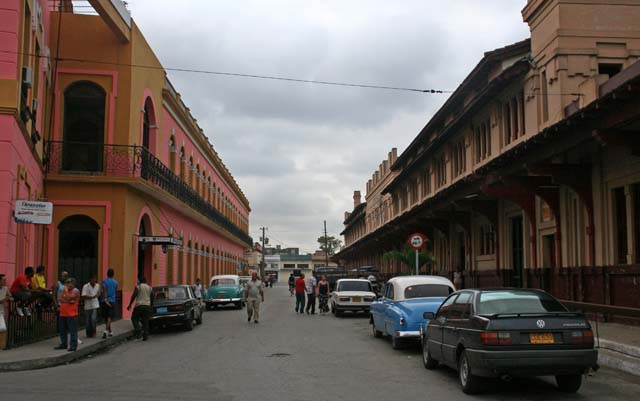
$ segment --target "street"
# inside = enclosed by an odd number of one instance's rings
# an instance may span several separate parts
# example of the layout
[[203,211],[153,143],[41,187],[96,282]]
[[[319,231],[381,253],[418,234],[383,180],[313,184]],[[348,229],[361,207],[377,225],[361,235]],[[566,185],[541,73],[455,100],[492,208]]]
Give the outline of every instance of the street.
[[456,372],[445,368],[427,372],[423,367],[419,347],[396,351],[392,350],[387,340],[373,339],[367,318],[297,315],[293,311],[294,301],[284,286],[265,289],[267,299],[262,308],[262,319],[259,324],[247,323],[244,310],[224,309],[205,313],[204,324],[189,332],[174,330],[153,335],[148,342],[130,341],[106,353],[69,365],[43,370],[0,374],[0,389],[3,399],[20,400],[177,400],[361,400],[555,400],[570,399],[593,400],[631,400],[640,395],[640,378],[603,368],[593,377],[588,378],[577,396],[559,393],[552,378],[536,379],[519,379],[509,383],[495,381],[484,394],[474,397],[463,394],[459,387]]

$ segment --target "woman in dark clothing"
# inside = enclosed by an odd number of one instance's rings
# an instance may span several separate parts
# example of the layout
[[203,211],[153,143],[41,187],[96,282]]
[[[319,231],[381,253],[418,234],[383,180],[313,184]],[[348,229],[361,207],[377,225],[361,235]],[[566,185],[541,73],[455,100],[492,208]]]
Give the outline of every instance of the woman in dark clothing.
[[320,313],[327,313],[329,310],[328,305],[329,287],[329,283],[327,280],[326,276],[323,275],[321,279],[318,284],[319,304]]

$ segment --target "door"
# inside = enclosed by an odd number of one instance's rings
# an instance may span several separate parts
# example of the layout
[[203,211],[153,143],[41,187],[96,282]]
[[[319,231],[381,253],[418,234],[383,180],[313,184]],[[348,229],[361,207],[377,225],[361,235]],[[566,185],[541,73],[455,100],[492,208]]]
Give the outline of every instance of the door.
[[393,283],[387,283],[387,289],[386,294],[382,304],[381,316],[383,320],[384,332],[390,335],[393,335],[395,327],[395,321],[390,313],[390,308],[394,303],[394,287]]
[[472,293],[464,292],[459,294],[452,306],[447,310],[447,320],[445,325],[443,325],[442,356],[442,361],[446,364],[453,366],[457,366],[456,352],[460,339],[461,329],[465,328],[465,323],[469,318],[470,302]]
[[427,326],[427,340],[430,354],[437,360],[442,360],[443,327],[447,322],[447,316],[449,311],[458,295],[457,293],[447,298],[440,307],[436,315],[435,319],[431,320]]
[[58,249],[58,267],[59,271],[65,270],[69,273],[69,277],[76,278],[76,286],[81,286],[89,281],[92,276],[97,275],[98,271],[99,241],[99,234],[100,226],[92,219],[87,216],[81,215],[75,215],[66,218],[59,224],[58,229],[59,240]]
[[510,219],[511,227],[510,233],[511,235],[511,251],[512,273],[512,285],[516,287],[522,287],[523,285],[524,246],[523,241],[523,219],[521,215]]

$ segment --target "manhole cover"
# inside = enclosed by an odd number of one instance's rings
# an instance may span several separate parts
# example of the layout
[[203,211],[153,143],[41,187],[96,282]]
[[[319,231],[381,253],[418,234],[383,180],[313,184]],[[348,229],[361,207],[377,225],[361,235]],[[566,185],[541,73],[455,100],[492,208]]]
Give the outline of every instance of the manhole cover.
[[274,353],[267,356],[268,357],[274,357],[279,358],[288,357],[291,355],[288,353]]

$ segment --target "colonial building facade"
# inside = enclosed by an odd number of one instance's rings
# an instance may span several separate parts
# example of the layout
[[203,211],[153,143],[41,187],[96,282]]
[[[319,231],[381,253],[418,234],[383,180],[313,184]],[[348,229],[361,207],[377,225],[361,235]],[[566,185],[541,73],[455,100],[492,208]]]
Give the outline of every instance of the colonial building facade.
[[[125,297],[132,291],[138,277],[145,276],[153,285],[169,283],[193,283],[196,277],[208,279],[213,274],[234,273],[246,263],[245,252],[254,243],[249,235],[249,202],[196,121],[137,26],[120,0],[90,2],[98,15],[88,15],[85,8],[76,13],[72,1],[42,2],[50,22],[45,37],[52,40],[46,53],[43,46],[33,51],[47,68],[49,86],[42,99],[49,97],[51,106],[43,112],[50,127],[41,128],[44,147],[32,138],[42,124],[27,122],[14,131],[14,153],[29,156],[33,166],[18,171],[29,171],[30,199],[46,199],[54,204],[53,225],[23,229],[34,232],[24,247],[42,251],[41,259],[35,255],[3,267],[10,278],[27,264],[41,263],[49,267],[49,279],[53,280],[59,270],[66,269],[82,283],[95,273],[101,279],[109,268],[114,268]],[[27,195],[13,193],[9,204]],[[15,0],[21,9],[32,2]],[[13,181],[12,186],[21,190],[22,185]]]
[[[640,155],[637,146],[640,115],[640,1],[610,1],[530,0],[521,13],[531,32],[531,38],[487,53],[390,168],[394,176],[381,192],[391,197],[391,219],[381,226],[372,225],[335,256],[345,265],[374,264],[395,275],[402,267],[381,262],[383,252],[403,246],[411,232],[422,232],[429,238],[428,249],[436,256],[435,272],[449,276],[461,271],[465,287],[500,286],[538,287],[551,291],[562,298],[588,302],[640,307],[639,279],[640,243]],[[349,233],[355,222],[347,219],[345,233]]]

